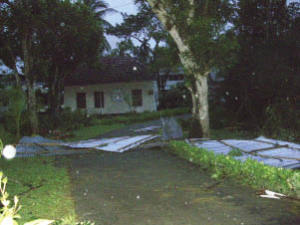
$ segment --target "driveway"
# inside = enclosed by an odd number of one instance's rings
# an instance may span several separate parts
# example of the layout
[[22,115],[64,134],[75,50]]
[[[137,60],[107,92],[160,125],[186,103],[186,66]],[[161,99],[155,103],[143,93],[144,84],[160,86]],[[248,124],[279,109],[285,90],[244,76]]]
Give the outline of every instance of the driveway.
[[284,200],[264,199],[257,196],[254,190],[244,186],[239,185],[232,181],[227,180],[220,182],[211,179],[209,174],[196,166],[176,157],[161,149],[137,150],[121,153],[110,153],[74,155],[70,156],[71,160],[70,171],[73,187],[73,195],[76,205],[76,212],[80,220],[92,220],[98,225],[219,225],[238,225],[254,225],[300,224],[300,203]]

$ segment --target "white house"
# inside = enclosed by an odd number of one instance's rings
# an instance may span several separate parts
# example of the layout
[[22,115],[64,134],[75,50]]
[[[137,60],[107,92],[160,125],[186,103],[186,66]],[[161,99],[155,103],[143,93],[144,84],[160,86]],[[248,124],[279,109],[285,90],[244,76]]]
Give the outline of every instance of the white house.
[[64,96],[64,103],[63,107],[69,107],[73,110],[79,109],[84,111],[88,114],[118,114],[132,112],[156,111],[158,103],[158,92],[157,83],[154,76],[148,73],[143,66],[135,59],[128,57],[107,57],[101,60],[102,65],[101,69],[82,68],[72,75],[65,79]]

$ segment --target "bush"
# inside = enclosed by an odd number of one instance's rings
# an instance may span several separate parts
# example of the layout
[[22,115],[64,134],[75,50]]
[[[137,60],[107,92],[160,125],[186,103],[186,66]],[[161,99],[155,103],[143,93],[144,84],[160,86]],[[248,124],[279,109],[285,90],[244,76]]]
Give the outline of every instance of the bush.
[[17,139],[16,141],[16,136],[6,131],[5,127],[4,126],[0,124],[0,136],[2,137],[3,143],[4,145],[10,143],[16,143]]
[[217,179],[226,176],[236,178],[243,183],[248,184],[255,188],[264,189],[269,189],[283,193],[292,196],[300,197],[300,172],[287,169],[273,167],[265,165],[255,160],[248,159],[244,162],[237,160],[230,156],[218,155],[211,151],[194,147],[182,141],[173,141],[170,143],[171,151],[183,158],[200,165],[202,167],[208,169],[213,173],[212,177]]
[[159,109],[171,109],[181,107],[191,107],[192,103],[190,93],[184,85],[185,84],[178,84],[177,86],[167,91],[161,93],[159,97]]
[[[85,113],[79,110],[73,111],[69,108],[65,108],[58,117],[54,117],[54,116],[48,113],[40,115],[40,127],[41,133],[48,133],[48,131],[59,130],[63,132],[70,131],[80,128],[80,127],[92,125],[92,118],[90,117]],[[49,121],[53,121],[50,124]]]
[[202,129],[200,125],[199,120],[198,120],[194,118],[191,118],[187,120],[185,119],[179,119],[178,122],[179,122],[181,126],[187,134],[187,138],[201,138],[202,136]]
[[295,108],[289,102],[285,100],[286,101],[278,101],[266,107],[264,117],[265,121],[263,125],[262,131],[268,136],[273,136],[271,137],[283,139],[290,141],[300,141],[300,136],[299,132],[300,128],[300,124],[299,111]]

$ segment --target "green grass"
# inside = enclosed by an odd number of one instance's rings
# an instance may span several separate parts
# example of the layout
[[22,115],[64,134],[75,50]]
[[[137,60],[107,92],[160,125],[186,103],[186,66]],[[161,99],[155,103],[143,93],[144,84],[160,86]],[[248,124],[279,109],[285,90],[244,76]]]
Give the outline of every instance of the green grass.
[[210,170],[212,174],[212,177],[217,179],[225,177],[231,177],[243,183],[259,189],[268,189],[289,195],[295,197],[300,198],[300,172],[287,169],[277,168],[265,165],[254,160],[249,159],[244,162],[239,161],[230,156],[221,155],[217,155],[213,152],[207,150],[194,147],[182,141],[172,141],[170,144],[170,151],[191,162],[198,164],[203,168]]
[[134,113],[130,113],[121,115],[105,116],[99,121],[101,125],[102,124],[106,125],[116,123],[129,124],[148,121],[158,119],[162,117],[167,117],[184,114],[189,113],[189,109],[187,108],[176,108],[174,109],[168,109],[154,112]]
[[101,119],[93,118],[91,123],[94,125],[83,127],[78,128],[72,132],[72,137],[68,138],[69,141],[83,140],[93,138],[113,130],[117,130],[123,128],[128,125],[136,123],[140,123],[152,120],[158,119],[161,117],[173,116],[187,113],[190,111],[186,108],[179,108],[175,109],[170,109],[154,112],[146,112],[138,114],[139,113],[133,113],[121,115],[105,116]]
[[73,132],[73,136],[67,140],[72,141],[83,140],[97,137],[98,136],[113,130],[121,129],[121,128],[125,127],[125,124],[116,123],[114,124],[108,125],[104,125],[100,124],[84,127],[78,129]]
[[34,158],[19,158],[9,161],[2,158],[0,160],[0,167],[4,174],[4,175],[8,177],[7,191],[10,195],[10,200],[16,195],[20,198],[20,204],[22,207],[19,213],[21,215],[20,224],[39,218],[50,219],[60,219],[68,216],[75,217],[75,208],[73,199],[71,197],[71,189],[70,182],[66,168],[58,168],[54,166],[54,158],[38,157]]
[[238,156],[242,156],[243,154],[241,150],[237,148],[235,148],[231,150],[228,154],[228,155],[233,157]]

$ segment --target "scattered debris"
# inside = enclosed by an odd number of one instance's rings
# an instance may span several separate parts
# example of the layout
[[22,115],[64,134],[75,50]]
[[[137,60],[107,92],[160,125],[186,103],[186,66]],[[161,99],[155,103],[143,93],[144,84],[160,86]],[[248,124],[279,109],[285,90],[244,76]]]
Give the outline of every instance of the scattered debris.
[[265,195],[260,195],[260,197],[267,198],[275,199],[279,199],[283,197],[286,197],[286,195],[279,193],[274,192],[269,190],[265,190]]
[[133,131],[137,133],[142,132],[147,132],[157,130],[161,128],[161,126],[151,126],[147,127],[138,129],[136,129]]
[[183,137],[183,132],[181,127],[178,123],[174,117],[169,117],[171,118],[162,118],[161,120],[163,127],[163,132],[162,139],[165,140],[178,139],[182,139]]
[[88,150],[100,150],[113,152],[117,152],[121,153],[137,147],[144,143],[159,137],[158,135],[140,135],[138,136],[127,136],[112,138],[92,139],[83,141],[73,142],[66,142],[44,138],[40,136],[30,137],[23,137],[17,146],[17,157],[25,157],[39,155],[49,156],[54,155],[62,155],[80,153],[86,152]]
[[[295,143],[271,139],[268,139],[264,137],[259,137],[252,140],[237,140],[233,139],[221,140],[193,139],[189,139],[186,141],[190,144],[200,148],[204,148],[217,154],[231,155],[236,159],[242,161],[249,159],[253,159],[270,166],[286,168],[293,169],[300,168],[300,145]],[[240,151],[238,155],[232,155],[233,150],[234,152]]]

